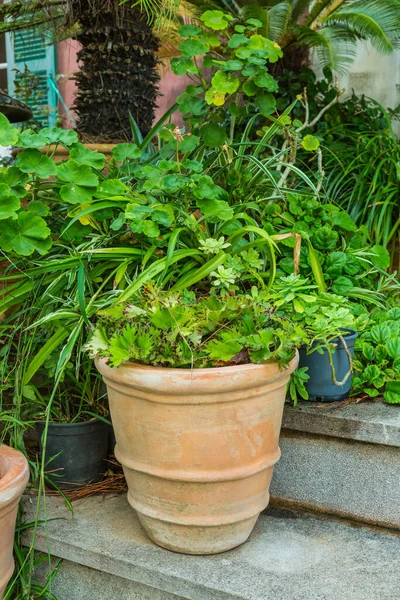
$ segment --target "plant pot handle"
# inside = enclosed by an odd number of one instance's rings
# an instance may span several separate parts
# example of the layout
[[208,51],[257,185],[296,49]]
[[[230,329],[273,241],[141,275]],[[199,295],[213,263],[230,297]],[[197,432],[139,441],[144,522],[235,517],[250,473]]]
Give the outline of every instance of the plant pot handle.
[[332,355],[330,348],[328,346],[327,349],[328,354],[332,375],[332,379],[333,383],[337,386],[343,387],[351,375],[353,371],[353,360],[345,339],[342,335],[338,335],[339,339],[342,343],[344,347],[349,363],[349,369],[342,381],[337,381],[336,376],[335,370],[333,362]]

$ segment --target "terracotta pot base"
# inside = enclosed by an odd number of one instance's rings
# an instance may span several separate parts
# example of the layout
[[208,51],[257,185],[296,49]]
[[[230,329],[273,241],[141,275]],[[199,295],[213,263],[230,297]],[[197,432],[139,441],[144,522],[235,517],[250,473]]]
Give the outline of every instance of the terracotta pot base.
[[179,553],[194,555],[204,555],[222,553],[233,549],[246,542],[250,536],[259,515],[238,523],[226,525],[210,527],[196,527],[192,525],[186,527],[178,524],[174,524],[146,517],[138,513],[139,519],[148,536],[154,543],[168,550]]
[[287,380],[297,364],[297,356],[285,371],[280,371],[276,363],[207,369],[162,369],[126,363],[117,369],[108,367],[105,360],[97,360],[96,364],[106,383],[117,444],[114,454],[123,466],[129,490],[128,499],[149,536],[155,543],[167,549],[188,554],[213,554],[227,551],[245,542],[250,535],[259,514],[268,505],[269,497],[268,491],[275,463],[279,460],[280,452],[278,445]]

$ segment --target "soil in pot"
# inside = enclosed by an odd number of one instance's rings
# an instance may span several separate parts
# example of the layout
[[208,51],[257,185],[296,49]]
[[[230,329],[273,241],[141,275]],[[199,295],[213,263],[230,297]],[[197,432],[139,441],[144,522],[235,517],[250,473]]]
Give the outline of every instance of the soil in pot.
[[285,371],[280,371],[277,363],[256,365],[252,364],[208,369],[173,369],[150,367],[129,363],[111,369],[102,358],[95,362],[107,385],[112,418],[117,444],[114,454],[123,466],[129,489],[128,498],[150,538],[159,545],[170,550],[191,554],[213,554],[234,548],[247,540],[261,511],[265,509],[269,501],[269,488],[274,464],[279,460],[280,452],[278,444],[287,382],[298,361],[297,356]]
[[[307,350],[304,346],[299,352],[300,356],[299,367],[307,367],[310,378],[305,385],[308,393],[310,401],[329,402],[343,401],[348,398],[351,387],[352,376],[351,373],[342,386],[336,385],[333,381],[332,371],[327,350],[325,348],[322,354],[314,350],[311,354],[307,354]],[[338,338],[332,341],[335,345],[335,351],[332,355],[332,358],[336,380],[341,383],[346,377],[350,368],[350,361],[346,349],[341,340]],[[357,336],[357,332],[349,332],[343,336],[352,360],[354,357],[354,347]]]
[[3,598],[6,585],[12,576],[14,570],[13,549],[15,526],[19,501],[27,485],[29,478],[29,471],[28,464],[24,456],[19,452],[4,445],[0,445],[0,600]]
[[[47,470],[56,485],[62,489],[70,489],[95,482],[100,480],[106,469],[105,460],[108,454],[109,436],[109,425],[98,419],[86,422],[69,424],[59,423],[49,423],[47,437],[46,452]],[[42,452],[42,439],[45,423],[41,422],[36,424],[37,432]]]

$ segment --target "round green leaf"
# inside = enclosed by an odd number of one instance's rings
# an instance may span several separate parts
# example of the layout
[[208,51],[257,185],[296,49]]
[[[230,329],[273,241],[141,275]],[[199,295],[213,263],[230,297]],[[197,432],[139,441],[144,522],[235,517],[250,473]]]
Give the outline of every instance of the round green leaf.
[[57,168],[54,161],[36,149],[28,149],[18,155],[16,166],[24,173],[36,173],[39,178],[45,179],[56,174]]
[[136,159],[140,158],[142,153],[136,144],[123,143],[115,146],[112,151],[112,155],[114,159],[119,162],[122,162],[128,159]]
[[46,254],[52,244],[50,237],[50,230],[47,226],[45,220],[33,212],[28,211],[24,211],[19,213],[17,220],[11,220],[5,221],[0,238],[0,245],[6,252],[13,251],[22,256],[29,256],[36,250],[42,255]]
[[0,220],[11,218],[15,219],[17,216],[16,211],[18,211],[20,207],[20,200],[15,194],[11,194],[11,190],[9,186],[3,183],[0,183]]
[[35,149],[43,148],[48,142],[47,137],[41,132],[36,132],[31,129],[28,129],[21,132],[19,136],[18,145],[24,148],[37,148]]
[[257,86],[265,89],[270,92],[274,92],[278,91],[278,85],[275,79],[268,73],[264,72],[259,74],[255,77],[254,82]]
[[105,160],[105,155],[97,151],[93,151],[87,148],[81,143],[77,143],[71,148],[70,153],[70,159],[98,170],[102,170],[104,168]]
[[260,112],[263,116],[268,116],[274,113],[276,109],[276,99],[271,93],[267,92],[265,93],[261,93],[256,96],[256,104],[259,108]]
[[344,276],[341,276],[337,278],[332,287],[332,289],[335,294],[342,295],[346,294],[346,292],[348,292],[354,287],[352,281],[348,278]]
[[217,71],[212,79],[212,85],[215,90],[219,93],[226,93],[231,94],[235,92],[238,88],[240,84],[240,80],[229,73],[222,71]]
[[18,141],[19,136],[18,131],[15,127],[12,126],[8,120],[4,115],[0,113],[0,146],[6,146],[15,145]]
[[60,195],[62,199],[66,202],[70,204],[85,204],[90,203],[93,197],[94,190],[89,187],[80,186],[74,183],[69,183],[62,186],[60,190]]
[[178,46],[178,48],[182,53],[185,57],[189,57],[189,58],[204,54],[209,50],[209,46],[203,41],[195,39],[187,39]]
[[50,211],[49,206],[43,203],[44,202],[34,200],[34,201],[29,202],[28,207],[28,211],[34,212],[38,215],[43,217],[48,215]]
[[205,104],[202,99],[197,97],[193,97],[185,92],[176,98],[176,103],[178,104],[179,108],[182,113],[190,113],[195,116],[201,115],[205,110]]
[[59,143],[65,146],[69,146],[78,142],[78,135],[75,131],[71,129],[67,130],[56,127],[48,127],[40,130],[40,135],[46,136],[48,144],[55,144]]
[[80,164],[72,160],[71,160],[59,165],[57,171],[57,177],[63,181],[82,186],[96,187],[98,183],[98,177],[94,174],[89,166]]
[[216,31],[226,29],[233,18],[231,15],[226,14],[219,10],[208,10],[202,14],[201,19],[205,26]]
[[305,150],[310,151],[314,151],[318,149],[320,145],[320,144],[319,140],[315,137],[311,135],[307,135],[303,138],[302,143],[302,145]]
[[197,36],[202,33],[202,31],[200,27],[193,25],[183,25],[179,27],[178,31],[179,35],[183,38],[194,36],[194,37]]
[[201,127],[200,132],[203,138],[205,145],[209,147],[219,147],[223,145],[227,139],[227,135],[225,129],[219,125],[214,123],[207,123]]
[[19,198],[23,198],[27,194],[26,185],[29,180],[29,175],[20,171],[16,166],[12,166],[7,168],[3,173],[0,173],[0,181],[8,185],[12,190]]
[[191,74],[195,74],[199,72],[198,68],[190,58],[182,57],[177,58],[173,58],[171,62],[171,68],[174,74],[179,75]]

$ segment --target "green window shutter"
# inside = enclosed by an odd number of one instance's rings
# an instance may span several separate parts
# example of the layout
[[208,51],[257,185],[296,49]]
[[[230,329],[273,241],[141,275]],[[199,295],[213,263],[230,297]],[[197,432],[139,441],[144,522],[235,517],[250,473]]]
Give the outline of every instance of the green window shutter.
[[[54,89],[49,83],[49,77],[55,82],[56,64],[56,53],[55,46],[45,45],[44,33],[39,33],[33,30],[18,31],[6,34],[7,73],[8,83],[8,92],[26,103],[32,108],[34,119],[44,126],[53,125],[57,117],[57,98]],[[24,92],[23,88],[28,81],[29,92]]]

